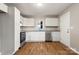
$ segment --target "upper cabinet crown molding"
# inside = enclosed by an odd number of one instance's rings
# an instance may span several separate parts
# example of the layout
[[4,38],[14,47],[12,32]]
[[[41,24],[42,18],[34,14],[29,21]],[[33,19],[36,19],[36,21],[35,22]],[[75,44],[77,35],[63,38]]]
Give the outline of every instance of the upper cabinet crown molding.
[[8,6],[6,4],[2,3],[0,3],[0,12],[3,12],[8,13]]

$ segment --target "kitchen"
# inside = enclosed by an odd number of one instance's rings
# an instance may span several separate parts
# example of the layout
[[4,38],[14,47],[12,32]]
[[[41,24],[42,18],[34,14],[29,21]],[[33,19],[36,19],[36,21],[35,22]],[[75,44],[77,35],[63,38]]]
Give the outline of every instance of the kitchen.
[[[75,39],[74,31],[72,30],[77,30],[73,28],[76,27],[75,25],[73,24],[77,22],[74,22],[74,17],[75,18],[77,18],[73,15],[79,15],[77,14],[78,12],[77,7],[79,7],[79,4],[67,3],[44,3],[46,4],[40,3],[6,3],[4,4],[4,3],[0,5],[0,8],[2,8],[0,13],[0,29],[1,27],[0,32],[1,32],[0,35],[0,54],[3,55],[20,55],[18,54],[22,55],[23,53],[25,56],[28,51],[30,52],[26,55],[32,54],[30,55],[39,55],[39,53],[42,55],[56,55],[56,54],[58,55],[69,54],[71,55],[78,54],[78,41],[76,45],[74,38]],[[3,8],[1,5],[5,5],[6,7]],[[21,50],[26,51],[21,53]],[[76,42],[77,40],[79,38],[76,38]],[[45,50],[48,49],[48,53],[47,51],[46,53],[47,50]],[[78,20],[79,19],[75,20],[78,21]],[[37,49],[36,51],[34,50]],[[68,50],[66,51],[63,50]],[[72,18],[73,20],[71,20]],[[53,47],[54,45],[54,49]],[[46,49],[44,48],[46,47]],[[33,52],[34,51],[36,52]],[[32,52],[34,53],[31,53]]]
[[[23,25],[21,26],[22,29],[21,30],[22,32],[26,32],[26,42],[33,42],[34,41],[34,42],[43,42],[47,40],[45,38],[46,38],[46,34],[47,36],[50,34],[51,37],[51,33],[52,35],[55,35],[55,34],[58,35],[58,37],[57,37],[58,39],[55,39],[58,40],[59,39],[59,22],[58,22],[58,19],[54,17],[54,18],[48,18],[45,20],[45,18],[43,18],[41,19],[41,17],[40,18],[36,18],[36,20],[34,20],[35,18],[25,18],[23,19],[23,16],[22,19],[24,20],[22,22],[24,22]],[[41,28],[41,24],[40,23],[41,23],[41,20],[43,24],[42,24],[42,28]],[[47,35],[47,33],[50,33]],[[54,37],[51,38],[53,39]],[[53,41],[52,39],[51,41]],[[41,39],[39,40],[39,39]],[[51,22],[51,23],[50,23]],[[35,34],[35,35],[34,34]],[[39,38],[39,39],[38,39]],[[50,40],[50,39],[49,39]],[[55,41],[55,40],[54,41]]]

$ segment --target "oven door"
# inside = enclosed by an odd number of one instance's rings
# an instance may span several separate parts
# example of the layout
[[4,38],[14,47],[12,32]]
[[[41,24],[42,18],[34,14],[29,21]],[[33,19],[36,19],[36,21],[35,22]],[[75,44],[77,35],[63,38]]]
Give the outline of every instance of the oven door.
[[24,32],[20,32],[20,42],[21,44],[24,40],[25,42],[26,37],[26,33]]

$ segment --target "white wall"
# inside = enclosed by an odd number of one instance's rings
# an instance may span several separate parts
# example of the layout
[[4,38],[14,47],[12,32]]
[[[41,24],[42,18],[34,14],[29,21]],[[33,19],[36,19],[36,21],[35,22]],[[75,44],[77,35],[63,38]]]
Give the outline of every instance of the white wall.
[[[0,29],[2,29],[0,34],[1,38],[0,41],[1,39],[1,53],[4,54],[12,54],[12,53],[14,50],[14,39],[13,35],[14,37],[13,32],[13,28],[14,30],[13,26],[13,22],[14,24],[13,18],[11,13],[7,14],[3,13],[5,14],[0,14],[0,25],[1,23]],[[10,11],[9,10],[9,12],[10,12]],[[13,13],[13,12],[12,11],[12,13]]]
[[78,51],[79,51],[79,2],[78,4],[74,4],[70,9],[71,15],[71,19],[70,24],[72,29],[71,30],[71,34],[70,32],[71,36],[70,34],[71,39],[70,43],[71,41],[71,47]]
[[[11,54],[9,55],[13,54],[14,50],[15,52],[15,20],[18,21],[15,19],[15,15],[14,8],[9,7],[8,12],[9,13],[0,13],[0,34],[1,38],[0,36],[1,46],[1,51],[2,55],[8,55]],[[16,17],[17,17],[17,16],[16,15]],[[16,30],[16,32],[17,32],[17,31]],[[19,34],[20,34],[20,33],[19,32]],[[16,33],[16,35],[17,35],[17,34]],[[17,41],[17,38],[16,39]]]
[[[1,52],[1,41],[2,37],[0,33],[0,54]],[[1,34],[1,30],[2,30],[0,27],[0,32]],[[0,22],[0,26],[1,28],[1,24]]]

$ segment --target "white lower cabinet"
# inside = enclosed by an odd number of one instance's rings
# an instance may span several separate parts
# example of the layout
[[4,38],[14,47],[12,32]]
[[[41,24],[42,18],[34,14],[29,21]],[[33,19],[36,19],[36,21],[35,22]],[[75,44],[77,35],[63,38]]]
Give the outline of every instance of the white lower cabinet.
[[31,32],[26,32],[26,42],[31,42]]
[[[26,42],[41,42],[45,41],[45,32],[26,32]],[[52,40],[53,41],[60,41],[60,32],[51,32]]]
[[41,42],[45,41],[45,32],[26,32],[26,42]]
[[51,32],[52,40],[53,41],[60,41],[60,32]]

